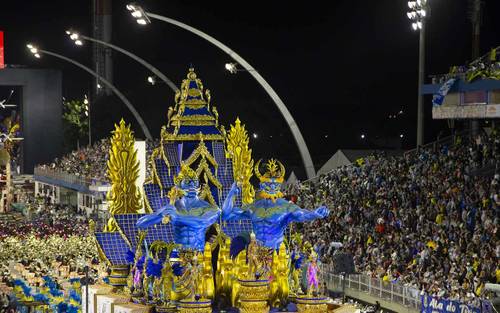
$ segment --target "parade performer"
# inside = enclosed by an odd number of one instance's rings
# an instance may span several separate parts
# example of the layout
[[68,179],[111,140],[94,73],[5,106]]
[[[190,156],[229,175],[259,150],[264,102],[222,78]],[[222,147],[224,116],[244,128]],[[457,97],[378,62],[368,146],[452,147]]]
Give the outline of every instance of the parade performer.
[[[218,221],[221,210],[217,207],[199,198],[200,188],[199,180],[194,170],[186,165],[182,165],[179,173],[174,179],[175,186],[172,188],[177,188],[183,196],[175,201],[173,205],[169,204],[154,213],[141,217],[136,226],[143,229],[161,222],[166,223],[172,223],[174,230],[174,240],[176,244],[180,244],[184,249],[193,249],[199,251],[203,251],[205,243],[205,232],[210,226]],[[234,197],[237,193],[236,186],[235,184],[228,197]]]
[[242,206],[242,208],[233,208],[232,203],[225,204],[223,207],[222,219],[228,221],[246,219],[250,219],[258,242],[260,242],[266,247],[278,250],[280,245],[283,241],[284,231],[289,224],[293,222],[305,222],[328,216],[329,210],[325,207],[321,207],[313,211],[302,209],[296,205],[285,200],[280,190],[285,176],[285,170],[282,163],[274,159],[270,159],[266,165],[267,171],[262,175],[259,169],[260,161],[258,161],[255,167],[255,174],[260,181],[260,186],[253,203]]
[[319,270],[317,262],[317,256],[316,252],[312,251],[310,258],[310,261],[307,268],[307,293],[310,297],[314,293],[319,293],[319,283],[318,274]]

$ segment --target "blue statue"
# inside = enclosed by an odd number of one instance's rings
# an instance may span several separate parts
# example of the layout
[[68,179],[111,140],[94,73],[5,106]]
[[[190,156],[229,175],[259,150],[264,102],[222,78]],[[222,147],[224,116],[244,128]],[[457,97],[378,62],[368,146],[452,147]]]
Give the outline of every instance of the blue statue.
[[[170,192],[171,203],[151,214],[141,217],[136,226],[143,229],[161,222],[166,223],[172,223],[174,231],[174,240],[176,244],[180,244],[184,249],[192,249],[203,252],[205,243],[205,233],[208,228],[219,220],[221,212],[219,208],[199,198],[200,186],[199,180],[195,172],[188,166],[182,164],[180,173],[174,179],[175,187],[174,192]],[[228,198],[233,198],[237,193],[236,187],[230,191]],[[175,193],[176,190],[181,192],[182,196],[174,202],[171,200],[176,198]],[[227,203],[232,202],[227,199]]]
[[[325,207],[320,207],[313,211],[302,209],[296,205],[285,200],[280,190],[284,180],[285,172],[283,164],[275,159],[270,159],[266,165],[267,171],[263,176],[260,172],[259,167],[261,161],[257,162],[255,169],[255,173],[260,182],[259,190],[257,192],[255,201],[251,204],[243,205],[242,208],[233,208],[231,198],[226,199],[223,209],[222,218],[227,221],[245,219],[250,219],[258,241],[268,248],[278,249],[283,240],[284,231],[291,222],[305,222],[328,216],[329,210]],[[234,195],[230,193],[231,197]]]

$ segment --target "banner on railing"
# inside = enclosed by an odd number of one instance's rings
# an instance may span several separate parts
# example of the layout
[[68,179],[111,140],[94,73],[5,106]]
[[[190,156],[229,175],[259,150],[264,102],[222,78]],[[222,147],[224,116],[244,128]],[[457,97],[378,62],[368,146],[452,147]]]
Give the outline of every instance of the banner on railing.
[[440,87],[440,88],[437,94],[434,94],[432,100],[433,106],[439,106],[443,104],[444,99],[450,90],[457,80],[456,78],[452,78],[448,80]]
[[422,298],[422,313],[484,313],[488,312],[479,308],[456,301],[444,299],[439,299],[431,296],[425,295]]

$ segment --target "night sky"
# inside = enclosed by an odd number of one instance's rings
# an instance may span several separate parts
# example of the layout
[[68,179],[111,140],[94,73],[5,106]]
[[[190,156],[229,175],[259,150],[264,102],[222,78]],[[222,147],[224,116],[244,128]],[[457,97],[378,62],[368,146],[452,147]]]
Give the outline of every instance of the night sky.
[[[406,149],[414,147],[416,134],[417,71],[418,67],[418,34],[412,31],[407,16],[407,1],[400,0],[304,2],[280,1],[210,1],[151,0],[139,2],[147,11],[171,17],[204,31],[227,45],[253,65],[282,98],[297,122],[308,145],[317,169],[339,148],[353,148],[362,149],[386,146],[401,146]],[[137,54],[153,64],[179,86],[191,63],[212,95],[212,103],[217,106],[223,125],[233,123],[237,115],[246,124],[249,131],[258,135],[251,143],[256,158],[274,156],[284,160],[288,168],[301,171],[300,155],[287,125],[272,101],[256,81],[246,71],[233,75],[224,70],[224,63],[232,60],[219,49],[195,35],[174,26],[154,20],[149,26],[138,26],[125,8],[127,1],[113,0],[113,43]],[[69,27],[91,36],[91,1],[7,1],[2,1],[0,12],[0,30],[5,30],[6,50],[5,55],[6,63],[43,68],[55,68],[63,70],[63,94],[68,99],[81,99],[91,88],[91,77],[75,67],[48,56],[38,60],[32,58],[25,46],[27,42],[33,42],[41,48],[57,52],[89,65],[91,58],[91,44],[77,47],[63,33]],[[459,65],[471,60],[471,26],[467,16],[467,0],[431,0],[432,13],[428,23],[426,74],[444,73],[453,65]],[[115,85],[126,94],[149,126],[154,136],[159,136],[160,127],[166,123],[167,107],[173,104],[173,92],[165,85],[152,86],[146,83],[147,70],[124,55],[113,54]],[[138,136],[142,134],[124,105],[114,97],[104,97],[92,105],[95,137],[106,136],[121,116],[133,124]],[[485,6],[481,38],[481,54],[500,44],[500,0],[484,0]],[[446,121],[431,121],[430,97],[426,102],[426,140],[430,142],[440,131],[449,132]],[[9,92],[0,88],[0,100]],[[388,117],[403,110],[396,120]],[[361,141],[360,134],[366,134],[366,139]]]

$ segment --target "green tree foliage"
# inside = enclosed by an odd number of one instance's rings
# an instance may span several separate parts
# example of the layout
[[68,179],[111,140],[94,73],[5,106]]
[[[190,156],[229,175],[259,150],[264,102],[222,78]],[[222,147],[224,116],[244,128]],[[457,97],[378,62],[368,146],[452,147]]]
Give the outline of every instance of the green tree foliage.
[[63,101],[63,125],[65,132],[65,144],[67,149],[71,150],[75,148],[75,143],[77,147],[83,137],[85,140],[88,130],[88,117],[86,114],[87,109],[87,105],[83,101],[79,100],[72,100],[68,101]]

